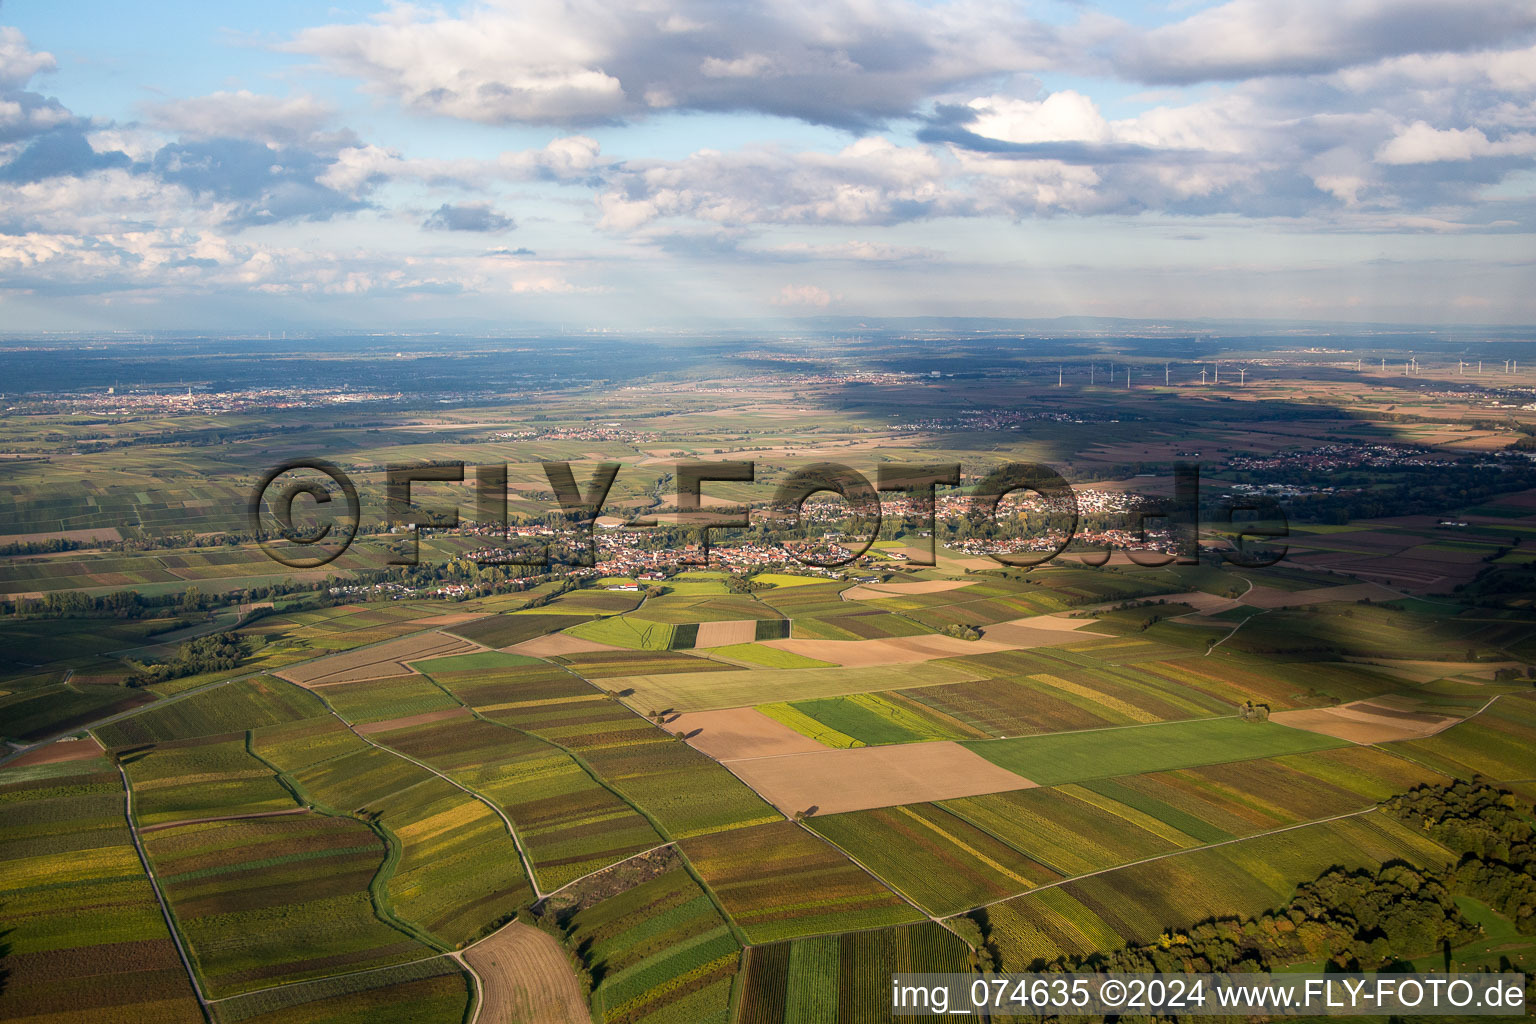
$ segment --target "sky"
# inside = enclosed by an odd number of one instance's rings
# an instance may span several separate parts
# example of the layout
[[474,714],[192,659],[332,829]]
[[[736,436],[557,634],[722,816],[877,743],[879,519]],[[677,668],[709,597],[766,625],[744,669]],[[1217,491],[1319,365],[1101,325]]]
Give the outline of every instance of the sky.
[[1536,324],[1536,4],[1528,0],[1030,0],[732,0],[485,0],[428,4],[0,0],[0,331],[368,329],[542,325],[576,329],[697,328],[724,320],[776,324],[807,316],[1066,316]]

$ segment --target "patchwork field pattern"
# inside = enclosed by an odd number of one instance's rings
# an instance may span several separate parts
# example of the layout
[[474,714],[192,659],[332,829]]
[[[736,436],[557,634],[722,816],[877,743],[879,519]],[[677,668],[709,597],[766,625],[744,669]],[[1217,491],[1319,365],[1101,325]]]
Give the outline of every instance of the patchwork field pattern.
[[1392,746],[1450,775],[1468,779],[1477,774],[1493,779],[1528,779],[1536,777],[1536,702],[1525,696],[1506,695],[1499,698],[1479,714],[1430,738],[1403,742]]
[[970,965],[969,949],[959,937],[936,923],[926,923],[825,937],[816,937],[750,947],[746,954],[737,1024],[857,1024],[889,1017],[889,977],[898,972],[966,973]]
[[213,735],[225,735],[250,729],[325,715],[325,707],[315,696],[275,678],[256,677],[227,683],[187,697],[168,701],[131,718],[102,727],[96,732],[102,742],[111,748],[184,740]]
[[395,916],[447,946],[456,946],[477,937],[532,895],[514,844],[498,815],[483,802],[416,765],[371,746],[333,718],[264,730],[252,738],[252,746],[263,758],[289,773],[289,784],[318,806],[362,817],[379,827],[394,851],[377,884]]
[[431,632],[377,644],[364,648],[303,663],[279,672],[284,678],[307,687],[321,687],[360,680],[412,675],[413,671],[407,662],[468,653],[481,649],[477,645],[447,633]]
[[1344,741],[1275,724],[1247,722],[1234,718],[1215,719],[966,743],[967,747],[997,764],[1044,785],[1109,777],[1139,771],[1154,771],[1316,750],[1342,745]]
[[751,942],[770,942],[784,938],[903,923],[921,918],[920,913],[847,858],[794,823],[785,821],[684,840],[680,847]]
[[330,1021],[366,1021],[370,1024],[415,1024],[425,1020],[462,1021],[471,1001],[471,985],[463,970],[449,957],[439,956],[359,974],[346,975],[249,993],[213,1003],[214,1024],[318,1024]]
[[584,620],[586,616],[576,617],[566,614],[523,613],[492,615],[459,625],[446,627],[445,631],[491,648],[504,648],[573,626]]
[[351,970],[383,966],[427,955],[429,948],[377,917],[370,895],[370,883],[388,854],[386,843],[363,824],[349,818],[295,815],[175,826],[150,833],[143,838],[165,894],[173,908],[196,967],[210,995],[219,996]]
[[1127,942],[1151,942],[1163,931],[1186,927],[1211,916],[1251,914],[1285,903],[1298,881],[1312,878],[1331,867],[1372,868],[1397,858],[1412,864],[1442,866],[1455,858],[1443,848],[1376,811],[1221,846],[1179,854],[1016,897],[987,909],[989,924],[1005,952],[1004,970],[1028,970],[1035,961],[1049,961],[1064,953],[1086,953],[1115,948]]
[[[807,719],[816,724],[816,730],[806,734],[819,739],[818,733],[829,729],[833,735],[851,738],[856,742],[848,745],[871,745],[918,742],[933,740],[976,738],[980,733],[933,711],[899,690],[880,694],[860,694],[765,706],[764,713],[798,730],[796,722]],[[802,718],[781,717],[781,708],[793,709]],[[834,741],[827,745],[839,746],[844,745]]]
[[1043,882],[1058,880],[1061,875],[936,804],[914,804],[808,819],[811,827],[930,913],[944,916],[1025,891]]
[[[609,677],[602,685],[633,691],[625,699],[633,706],[683,712],[761,705],[770,697],[785,702],[937,684],[979,678],[955,659],[869,668],[787,669],[767,673],[756,670],[720,670],[720,664],[689,658],[704,669],[658,675],[647,665],[634,666],[646,670],[645,674],[634,673]],[[573,661],[573,668],[590,677],[586,666]]]
[[772,820],[780,816],[712,759],[699,753],[563,668],[531,661],[527,664],[461,674],[433,669],[435,678],[486,716],[570,750],[613,789],[645,810],[672,839]]
[[692,1024],[728,1024],[731,989],[742,949],[712,901],[682,866],[675,866],[657,876],[560,918],[561,926],[589,964],[602,966],[593,1001],[609,1024]]
[[462,719],[380,734],[374,739],[445,774],[496,803],[513,822],[542,889],[549,891],[592,871],[664,842],[647,820],[630,805],[596,780],[568,753],[548,743],[494,723],[478,719]]
[[120,756],[134,789],[136,818],[141,826],[211,816],[259,813],[296,807],[291,794],[279,784],[269,767],[248,753],[244,733],[231,737],[210,737],[157,745],[149,749]]
[[121,778],[103,757],[0,770],[0,898],[9,953],[3,964],[8,976],[0,994],[0,1019],[55,1024],[115,1019],[165,1024],[193,1024],[203,1018],[129,834]]

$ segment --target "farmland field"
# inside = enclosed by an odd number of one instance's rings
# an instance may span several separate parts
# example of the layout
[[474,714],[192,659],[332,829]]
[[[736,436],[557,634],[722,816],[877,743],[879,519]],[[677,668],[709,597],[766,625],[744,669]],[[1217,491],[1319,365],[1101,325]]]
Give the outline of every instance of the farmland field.
[[368,886],[388,854],[385,842],[359,821],[311,814],[182,825],[148,833],[145,844],[166,896],[187,939],[195,967],[212,995],[230,995],[283,982],[326,976],[341,963],[354,970],[383,966],[421,957],[431,951],[412,936],[378,917]]
[[751,947],[746,954],[738,1024],[810,1024],[823,1021],[854,1022],[879,1019],[889,1013],[889,998],[884,986],[889,976],[897,972],[964,973],[969,965],[969,949],[962,939],[937,924],[925,922],[908,926],[853,933],[837,937],[817,937]]
[[[245,1024],[870,1024],[887,1019],[892,972],[1020,970],[1077,956],[1089,965],[1256,955],[1271,931],[1312,947],[1310,963],[1444,966],[1380,910],[1443,891],[1454,962],[1528,962],[1519,929],[1536,783],[1536,563],[1530,332],[1509,325],[1339,331],[1318,322],[970,322],[850,314],[859,275],[905,266],[913,282],[934,276],[944,259],[886,243],[891,195],[844,196],[871,233],[799,310],[826,205],[808,192],[746,234],[714,222],[737,215],[693,179],[625,151],[638,136],[599,116],[577,140],[499,158],[509,233],[433,232],[413,272],[342,279],[303,246],[267,267],[270,303],[326,300],[340,323],[370,290],[433,303],[530,274],[516,338],[418,329],[409,309],[385,330],[267,339],[260,314],[237,336],[133,335],[136,309],[105,264],[147,239],[92,250],[105,291],[75,304],[115,318],[110,334],[22,335],[0,343],[0,501],[0,863],[0,1020]],[[713,329],[544,336],[543,305],[601,299],[601,265],[567,259],[554,222],[522,206],[591,181],[613,186],[591,223],[657,256],[687,250],[714,265],[722,309],[765,303],[794,325],[710,340]],[[326,186],[229,200],[228,224],[339,196],[332,224],[419,226],[495,210],[386,210],[402,188],[433,196],[485,178],[460,158],[429,163],[352,146],[343,110],[321,129],[285,108],[263,174]],[[360,521],[346,553],[312,570],[269,559],[245,514],[253,485],[280,462],[322,457],[357,485]],[[694,154],[687,167],[750,179],[758,198],[816,189],[829,168],[909,160],[903,144],[737,158]],[[777,489],[821,472],[842,463],[879,486],[879,527],[828,492],[790,516]],[[961,142],[939,161],[953,187],[988,191],[992,208],[1030,202],[995,173],[1035,165]],[[984,489],[1026,464],[1054,467],[1077,493],[1076,519],[1021,487],[990,515]],[[704,479],[701,504],[747,525],[700,527],[683,512],[685,465],[752,462],[753,479]],[[1263,495],[1281,504],[1292,533],[1261,541],[1224,520],[1227,504]],[[1173,462],[1199,464],[1195,546],[1169,515]],[[144,123],[206,175],[182,108],[164,103]],[[464,481],[417,479],[405,518],[386,508],[402,467],[457,461]],[[134,274],[242,275],[211,242],[213,260],[142,259]],[[291,489],[296,532],[338,523],[347,503]],[[731,294],[742,258],[771,250],[779,277],[746,301]],[[1076,168],[1077,186],[1034,182],[1069,205],[1132,180]],[[921,180],[896,188],[896,218],[949,213]],[[932,495],[886,487],[906,465],[960,474]],[[623,89],[660,126],[699,98],[656,94]],[[1020,112],[987,100],[957,136],[980,138]],[[1061,558],[1030,568],[993,555],[1044,552],[1070,526],[1077,531]],[[549,563],[503,561],[504,534],[551,551]],[[1230,950],[1210,937],[1244,914],[1260,918]],[[268,545],[285,517],[270,492],[256,523]],[[719,71],[706,59],[715,99],[754,84]],[[702,217],[718,238],[668,232],[676,216]],[[1442,372],[1474,350],[1496,373]],[[257,108],[236,83],[217,96],[221,108]],[[1350,218],[1386,210],[1376,180]],[[560,463],[595,507],[570,508]],[[1316,905],[1266,918],[1304,886]],[[43,261],[67,281],[68,246]],[[76,51],[48,41],[64,74]]]
[[0,1016],[7,1020],[66,1021],[113,1019],[192,1024],[203,1018],[129,834],[121,778],[104,757],[44,765],[0,768],[0,904],[4,909],[6,983],[0,990]]
[[704,880],[718,895],[727,912],[754,944],[804,935],[829,933],[918,920],[920,913],[847,858],[792,822],[778,822],[683,841],[681,848]]
[[811,818],[812,827],[929,912],[943,916],[1028,890],[1042,882],[1055,881],[1062,876],[936,804],[916,804]]
[[1130,942],[1152,942],[1164,929],[1186,927],[1215,914],[1251,914],[1284,903],[1299,879],[1311,879],[1330,867],[1363,868],[1398,859],[1417,865],[1443,865],[1453,857],[1448,851],[1376,812],[1156,860],[1025,895],[987,909],[992,929],[1006,936],[1006,969],[1026,970],[1035,958],[1052,956],[1056,950],[1088,952]]
[[1322,749],[1342,745],[1343,741],[1277,725],[1228,718],[1089,731],[1014,739],[971,742],[964,745],[997,764],[1043,785],[1108,777],[1134,771],[1152,771]]
[[586,962],[604,967],[593,991],[593,1003],[601,1008],[603,1019],[615,1022],[698,1022],[729,1024],[730,991],[740,957],[741,946],[711,899],[683,867],[676,864],[656,876],[558,916],[559,926]]

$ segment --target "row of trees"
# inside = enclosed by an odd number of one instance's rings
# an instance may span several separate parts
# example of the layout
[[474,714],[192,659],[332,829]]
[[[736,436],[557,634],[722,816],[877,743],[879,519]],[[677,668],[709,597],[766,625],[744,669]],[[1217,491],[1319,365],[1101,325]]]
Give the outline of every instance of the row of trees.
[[173,658],[164,662],[142,663],[124,680],[127,686],[136,688],[168,680],[208,672],[229,670],[238,667],[248,653],[248,641],[229,631],[193,638],[181,644]]

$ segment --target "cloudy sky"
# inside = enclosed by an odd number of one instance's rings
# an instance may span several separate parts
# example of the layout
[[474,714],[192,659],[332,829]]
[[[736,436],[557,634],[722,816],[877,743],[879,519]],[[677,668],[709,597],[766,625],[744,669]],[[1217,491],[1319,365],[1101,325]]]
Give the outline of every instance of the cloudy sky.
[[4,0],[0,5],[0,329],[383,327],[478,319],[620,327],[825,314],[1212,317],[1536,323],[1536,4],[1529,0],[1030,0],[778,0],[771,2],[496,0],[428,5]]

